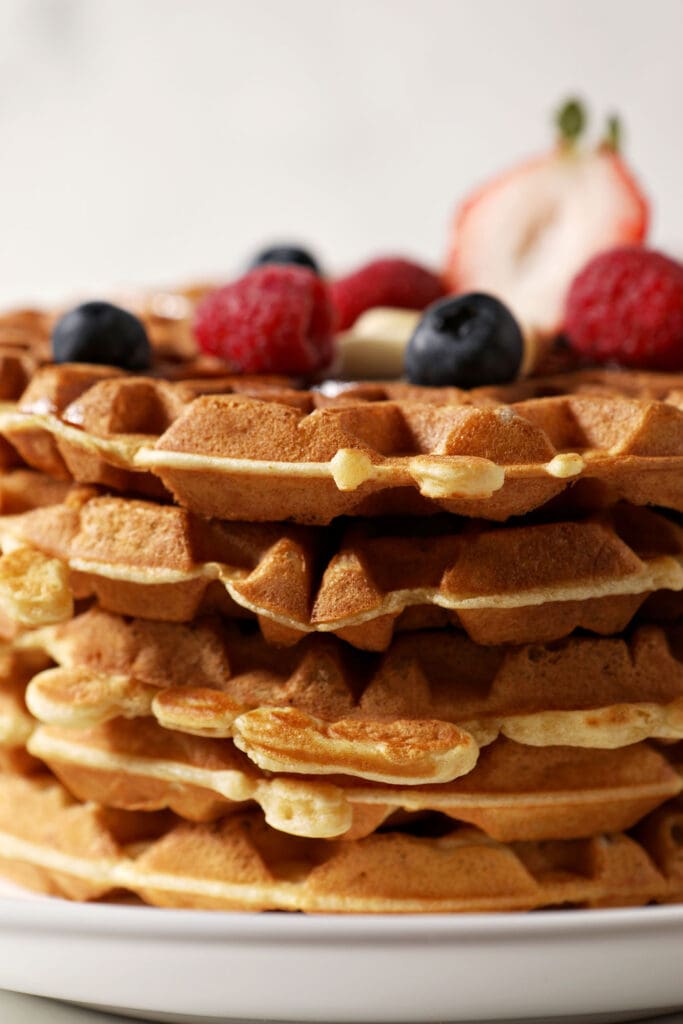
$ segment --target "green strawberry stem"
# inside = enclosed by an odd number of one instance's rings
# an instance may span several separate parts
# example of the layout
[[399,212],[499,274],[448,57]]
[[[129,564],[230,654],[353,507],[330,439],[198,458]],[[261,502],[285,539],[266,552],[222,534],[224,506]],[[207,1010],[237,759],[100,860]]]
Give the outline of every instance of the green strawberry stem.
[[602,147],[617,153],[620,151],[622,136],[622,128],[620,119],[615,114],[608,117],[604,136],[601,143]]
[[581,136],[586,124],[586,115],[584,105],[576,98],[570,98],[560,107],[555,116],[555,122],[559,136],[559,142],[564,145],[573,146]]

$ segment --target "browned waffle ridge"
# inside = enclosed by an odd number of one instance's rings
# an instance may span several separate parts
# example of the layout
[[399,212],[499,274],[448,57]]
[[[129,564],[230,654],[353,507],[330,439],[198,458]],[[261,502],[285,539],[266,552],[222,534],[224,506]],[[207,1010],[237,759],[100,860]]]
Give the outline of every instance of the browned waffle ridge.
[[396,812],[421,813],[432,810],[476,826],[500,841],[577,838],[630,828],[660,804],[681,792],[683,777],[668,764],[663,754],[644,742],[612,750],[553,747],[533,749],[502,738],[483,750],[473,771],[453,782],[429,786],[404,786],[366,782],[338,775],[329,779],[263,773],[227,740],[191,736],[162,729],[153,719],[115,720],[86,731],[40,725],[28,741],[28,752],[46,763],[77,798],[128,810],[171,809],[186,820],[212,821],[254,801],[261,806],[268,824],[286,833],[315,838],[359,838],[373,832]]
[[466,392],[395,385],[350,387],[332,398],[319,391],[300,392],[247,381],[169,383],[75,364],[39,369],[16,405],[6,405],[0,415],[0,430],[29,464],[54,476],[161,496],[170,491],[179,503],[203,515],[236,520],[288,520],[324,524],[343,514],[425,513],[436,509],[499,520],[542,506],[579,479],[596,487],[604,497],[683,510],[683,388],[681,375],[657,376],[589,372],[535,382],[530,398],[514,401],[531,386]]
[[153,716],[163,727],[201,736],[230,737],[261,769],[299,774],[344,774],[388,783],[412,785],[445,782],[472,771],[479,750],[500,735],[534,747],[561,745],[610,749],[651,738],[680,739],[683,733],[683,663],[681,659],[681,627],[641,627],[630,639],[573,637],[548,646],[481,647],[459,633],[402,633],[382,657],[350,649],[335,638],[315,636],[284,652],[268,647],[257,634],[246,635],[237,626],[203,619],[191,626],[125,619],[94,609],[68,623],[26,634],[21,642],[48,652],[60,667],[37,674],[28,687],[27,700],[34,717],[48,724],[84,729],[121,715],[130,718]]
[[[200,366],[204,369],[217,365],[218,361],[200,358],[191,327],[191,321],[196,303],[211,289],[207,284],[193,284],[182,288],[141,290],[113,296],[111,300],[129,309],[139,317],[144,325],[152,348],[152,372],[170,375],[189,367],[194,372]],[[68,308],[64,306],[55,309],[25,308],[10,310],[0,313],[0,361],[15,354],[24,358],[28,378],[40,367],[52,361],[50,335],[55,322]],[[20,390],[9,396],[15,398]]]
[[485,522],[443,517],[420,521],[352,520],[334,530],[259,523],[246,524],[204,520],[187,510],[136,500],[94,495],[90,489],[75,489],[61,502],[13,516],[0,517],[0,537],[7,552],[0,562],[0,596],[5,613],[21,625],[40,625],[71,617],[72,597],[95,596],[103,609],[148,618],[183,622],[214,609],[229,617],[257,616],[265,638],[275,644],[292,644],[309,632],[333,632],[354,645],[369,650],[387,649],[395,629],[454,623],[480,643],[540,642],[557,639],[580,627],[608,636],[622,631],[652,591],[683,591],[683,528],[659,513],[624,505],[587,518],[496,527]]
[[683,897],[683,865],[680,846],[682,814],[676,803],[666,804],[641,826],[637,840],[620,832],[582,840],[500,844],[473,828],[458,828],[436,840],[391,831],[352,842],[302,839],[271,830],[257,813],[232,816],[215,824],[178,824],[153,814],[115,811],[74,801],[59,784],[47,777],[25,778],[4,774],[0,778],[0,871],[22,884],[73,899],[97,899],[120,887],[137,893],[146,902],[161,906],[250,910],[281,909],[314,912],[448,912],[532,909],[548,905],[613,906],[672,901]]
[[[681,791],[681,777],[656,750],[641,742],[611,749],[547,746],[537,749],[501,738],[482,750],[473,770],[454,782],[435,785],[403,785],[392,782],[374,783],[350,776],[276,775],[261,771],[227,739],[215,739],[167,730],[151,718],[113,719],[85,729],[38,725],[26,710],[22,692],[32,673],[44,667],[47,659],[39,650],[9,650],[0,665],[0,748],[16,757],[26,743],[29,754],[46,762],[76,796],[116,808],[154,810],[166,807],[191,820],[214,820],[252,801],[260,805],[270,826],[292,834],[323,838],[341,836],[351,840],[370,833],[399,810],[413,814],[430,810],[475,824],[498,840],[574,838],[627,828],[663,801]],[[23,755],[34,770],[37,762]]]
[[5,645],[0,645],[0,750],[7,752],[18,752],[22,751],[36,725],[35,720],[28,711],[25,704],[25,692],[27,684],[34,675],[50,664],[50,659],[39,650],[17,651]]

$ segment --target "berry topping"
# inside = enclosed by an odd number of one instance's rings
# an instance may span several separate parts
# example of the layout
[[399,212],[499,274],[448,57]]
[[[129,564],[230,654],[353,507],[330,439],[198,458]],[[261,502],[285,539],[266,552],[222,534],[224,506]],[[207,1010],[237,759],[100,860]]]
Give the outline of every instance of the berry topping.
[[250,373],[308,374],[326,367],[332,360],[334,349],[332,330],[332,310],[327,287],[318,275],[302,267],[268,264],[251,271],[236,281],[208,295],[197,309],[194,329],[200,347],[204,352],[226,359],[235,370]]
[[683,265],[657,252],[634,246],[617,248],[601,254],[589,262],[572,283],[566,302],[565,329],[571,346],[580,354],[598,362],[614,361],[629,367],[669,371],[683,371]]
[[516,376],[521,366],[523,354],[523,340],[520,328],[510,311],[496,298],[482,293],[471,293],[436,302],[425,311],[408,344],[405,361],[405,370],[410,383],[435,386],[449,385],[464,388],[509,382]]
[[305,267],[318,274],[320,273],[319,265],[313,256],[306,250],[300,247],[291,245],[275,245],[263,250],[257,254],[250,264],[250,269],[269,264],[294,265]]
[[564,303],[570,281],[592,256],[614,246],[641,242],[645,237],[648,218],[647,201],[617,150],[619,138],[618,121],[609,120],[606,135],[597,147],[585,148],[578,143],[586,121],[581,105],[571,100],[557,115],[559,139],[556,147],[547,154],[516,167],[479,189],[457,209],[444,279],[453,292],[481,290],[494,293],[507,303],[522,323],[549,335],[561,329]]
[[417,264],[402,258],[385,258],[372,261],[353,273],[337,280],[331,285],[332,299],[337,319],[337,329],[342,330],[349,328],[364,311],[375,307],[395,307],[421,310],[446,293],[440,278],[429,270]]
[[149,368],[151,361],[151,349],[144,326],[138,318],[126,310],[106,302],[92,301],[78,306],[61,317],[53,327],[52,336],[53,359],[56,363],[75,362],[111,365],[129,370],[143,370]]

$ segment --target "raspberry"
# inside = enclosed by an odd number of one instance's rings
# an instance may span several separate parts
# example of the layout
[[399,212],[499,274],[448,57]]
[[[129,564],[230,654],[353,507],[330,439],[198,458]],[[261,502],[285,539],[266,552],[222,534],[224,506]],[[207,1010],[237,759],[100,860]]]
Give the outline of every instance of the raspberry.
[[328,288],[318,275],[307,269],[290,265],[269,264],[254,269],[236,281],[210,294],[197,309],[194,328],[199,346],[206,353],[218,356],[229,362],[234,370],[249,373],[307,374],[325,367],[331,362],[334,352],[332,329],[333,316]]
[[337,319],[337,329],[342,330],[349,328],[363,312],[373,307],[384,306],[421,310],[446,294],[442,282],[433,272],[413,262],[400,258],[385,258],[370,262],[355,272],[334,282],[331,286],[332,300]]
[[634,246],[612,249],[599,255],[589,262],[573,281],[567,297],[565,315],[565,330],[572,348],[597,362],[614,361],[629,367],[670,371],[683,370],[683,265],[657,252]]

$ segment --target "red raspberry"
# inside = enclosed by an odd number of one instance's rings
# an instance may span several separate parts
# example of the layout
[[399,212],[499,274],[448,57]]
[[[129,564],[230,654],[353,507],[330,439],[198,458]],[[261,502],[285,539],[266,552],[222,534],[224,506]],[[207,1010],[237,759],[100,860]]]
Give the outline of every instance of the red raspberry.
[[440,278],[431,271],[413,262],[400,258],[385,258],[370,262],[355,272],[332,283],[331,287],[332,299],[337,319],[337,329],[342,330],[348,329],[365,310],[378,306],[389,306],[421,310],[446,294]]
[[683,265],[659,253],[636,246],[629,246],[612,249],[597,256],[589,262],[573,281],[567,297],[565,315],[565,330],[573,349],[597,362],[615,361],[625,366],[666,371],[683,370]]
[[332,329],[333,314],[328,289],[320,277],[309,269],[287,265],[268,264],[254,269],[236,281],[208,295],[197,309],[194,327],[199,346],[204,352],[226,359],[235,370],[247,373],[307,374],[325,367],[331,362],[334,352]]

